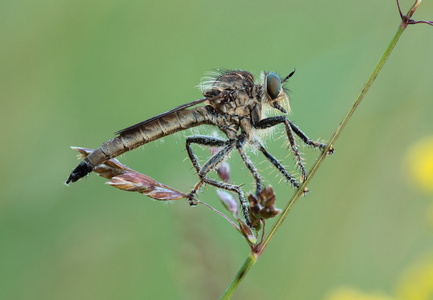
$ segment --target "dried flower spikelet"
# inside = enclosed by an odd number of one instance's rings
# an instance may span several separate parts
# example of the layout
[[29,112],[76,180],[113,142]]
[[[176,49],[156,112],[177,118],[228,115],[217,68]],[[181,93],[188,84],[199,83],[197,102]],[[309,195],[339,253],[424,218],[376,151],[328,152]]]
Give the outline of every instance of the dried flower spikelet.
[[258,200],[256,196],[250,193],[249,192],[248,197],[250,208],[250,213],[254,214],[252,215],[257,215],[259,214],[262,207]]
[[259,201],[263,207],[273,207],[275,204],[275,194],[271,186],[268,186],[262,190],[259,196]]
[[79,152],[81,154],[77,156],[79,157],[77,158],[81,159],[85,158],[87,156],[95,150],[92,149],[80,147],[77,147],[71,146],[71,150],[72,149]]
[[[216,168],[217,173],[219,176],[224,182],[231,183],[230,177],[231,173],[230,170],[230,166],[228,162],[224,161]],[[211,147],[210,150],[211,155],[213,156],[221,150],[221,148],[217,147]],[[213,136],[213,137],[218,138],[218,136],[214,131]]]
[[219,166],[217,169],[217,172],[219,176],[224,182],[231,183],[230,176],[231,172],[230,171],[230,165],[225,161],[223,161]]
[[146,175],[134,172],[127,172],[121,175],[116,176],[106,183],[122,190],[129,191],[135,191],[143,193],[144,192],[148,192],[155,188],[159,186],[158,182]]
[[100,176],[105,178],[110,179],[116,176],[118,176],[124,173],[125,173],[125,171],[109,167],[105,164],[102,164],[97,166],[92,170]]
[[[186,195],[178,191],[158,182],[149,176],[139,173],[128,167],[122,164],[116,159],[111,159],[97,166],[92,170],[100,176],[110,179],[106,184],[108,184],[119,189],[126,191],[132,191],[139,192],[151,198],[162,201],[183,199]],[[93,149],[78,147],[70,147],[80,153],[80,159],[84,158],[94,151]]]
[[103,163],[109,168],[113,168],[111,169],[116,170],[119,172],[125,173],[126,172],[137,172],[132,169],[126,166],[121,163],[116,159],[113,158]]
[[250,245],[255,245],[257,242],[257,238],[252,231],[250,227],[241,220],[239,218],[238,222],[239,220],[240,229],[242,234],[246,239]]
[[221,148],[215,147],[211,147],[210,150],[210,152],[212,156],[216,154]]
[[267,219],[272,218],[276,216],[281,213],[281,210],[275,207],[275,195],[273,190],[271,186],[270,186],[263,189],[259,194],[258,198],[254,195],[250,193],[248,197],[250,205],[250,213],[251,221],[253,225],[260,224],[260,219]]
[[280,214],[282,210],[277,208],[271,207],[266,207],[262,210],[261,210],[260,214],[263,219],[268,219],[273,218]]
[[225,208],[233,214],[233,216],[237,217],[239,212],[237,202],[231,194],[227,192],[217,189],[217,192],[218,196],[223,204]]
[[186,195],[178,191],[158,182],[150,177],[146,175],[136,172],[127,172],[121,175],[113,177],[107,184],[126,191],[133,191],[141,193],[153,199],[162,201],[175,200],[181,199],[186,197]]
[[175,190],[168,189],[163,187],[157,187],[152,190],[147,192],[140,192],[147,196],[156,200],[165,201],[174,200],[178,200],[184,198],[184,194],[181,193]]
[[262,207],[258,201],[258,200],[252,193],[248,194],[249,206],[249,210],[248,208],[251,225],[257,230],[260,230],[261,224],[260,219],[261,217],[260,212],[262,208]]

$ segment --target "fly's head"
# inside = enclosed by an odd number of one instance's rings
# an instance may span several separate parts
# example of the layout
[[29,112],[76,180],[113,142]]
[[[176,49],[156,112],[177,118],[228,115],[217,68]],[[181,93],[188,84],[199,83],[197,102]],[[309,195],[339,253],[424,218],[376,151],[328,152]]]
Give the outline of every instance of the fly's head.
[[284,83],[293,75],[295,71],[292,71],[289,75],[282,79],[274,72],[265,72],[262,77],[263,79],[263,87],[262,102],[268,104],[272,107],[284,113],[286,113],[290,111],[289,99],[286,91],[282,85]]

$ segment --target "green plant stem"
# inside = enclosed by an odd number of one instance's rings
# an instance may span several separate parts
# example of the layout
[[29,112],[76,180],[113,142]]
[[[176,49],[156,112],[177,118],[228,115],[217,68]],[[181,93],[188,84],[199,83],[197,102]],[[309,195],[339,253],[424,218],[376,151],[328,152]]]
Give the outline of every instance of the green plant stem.
[[[239,270],[222,296],[221,299],[230,299],[236,289],[249,270],[256,262],[276,233],[297,200],[302,193],[304,189],[313,177],[321,164],[326,157],[331,146],[335,143],[348,122],[381,70],[408,24],[408,19],[407,17],[402,20],[396,33],[364,86],[359,95],[333,134],[327,146],[320,155],[311,169],[308,177],[297,190],[280,215],[261,244],[254,248]],[[417,0],[406,16],[411,17],[415,11],[421,0]]]
[[230,299],[242,280],[248,272],[250,268],[254,265],[258,258],[258,256],[253,252],[251,252],[241,267],[224,293],[221,298],[222,299]]
[[319,167],[326,157],[331,145],[335,144],[336,141],[364,97],[370,87],[378,75],[404,30],[406,27],[399,26],[398,30],[375,68],[363,88],[359,95],[335,131],[328,144],[316,161],[309,173],[308,178],[304,181],[288,203],[280,216],[265,238],[258,252],[261,254],[272,238],[299,197],[316,172]]

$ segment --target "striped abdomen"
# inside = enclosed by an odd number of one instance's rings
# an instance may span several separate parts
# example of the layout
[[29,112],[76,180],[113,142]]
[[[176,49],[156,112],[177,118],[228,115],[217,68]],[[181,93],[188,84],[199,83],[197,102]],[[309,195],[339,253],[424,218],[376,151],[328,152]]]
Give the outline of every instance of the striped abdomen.
[[86,157],[71,173],[66,183],[75,182],[89,173],[98,165],[103,163],[108,160],[140,146],[171,134],[197,126],[203,124],[209,124],[214,123],[206,106],[200,106],[193,109],[184,110],[180,110],[173,113],[148,122],[142,122],[140,126],[133,126],[126,130],[121,132],[118,136],[104,143],[97,149]]

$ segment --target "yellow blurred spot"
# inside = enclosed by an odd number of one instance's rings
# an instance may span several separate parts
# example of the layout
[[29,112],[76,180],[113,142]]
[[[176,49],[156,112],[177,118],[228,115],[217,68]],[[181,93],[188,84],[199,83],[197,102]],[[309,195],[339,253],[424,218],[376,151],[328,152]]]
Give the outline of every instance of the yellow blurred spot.
[[400,284],[398,285],[397,292],[397,300],[429,300],[433,299],[433,257],[429,257],[420,260],[417,264],[410,268],[404,274]]
[[408,151],[406,159],[408,166],[411,178],[413,178],[416,185],[420,188],[428,192],[433,193],[433,135],[422,139],[415,143]]
[[337,289],[333,291],[326,297],[325,296],[325,300],[393,300],[393,298],[381,292],[366,293],[353,288],[346,287],[342,287]]

